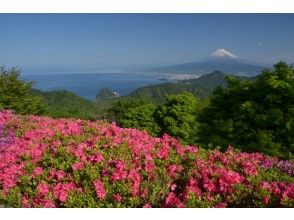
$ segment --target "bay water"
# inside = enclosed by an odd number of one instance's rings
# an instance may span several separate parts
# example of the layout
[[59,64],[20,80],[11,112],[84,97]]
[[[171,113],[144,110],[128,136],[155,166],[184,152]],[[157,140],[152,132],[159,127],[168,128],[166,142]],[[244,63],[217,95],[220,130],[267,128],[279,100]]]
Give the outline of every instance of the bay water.
[[106,87],[116,92],[121,96],[126,95],[132,91],[140,87],[156,84],[163,83],[159,74],[153,73],[59,73],[61,74],[56,73],[52,74],[42,74],[22,75],[23,79],[35,82],[33,88],[39,89],[44,91],[61,90],[65,90],[73,92],[78,95],[91,100],[95,99],[96,95],[102,88]]

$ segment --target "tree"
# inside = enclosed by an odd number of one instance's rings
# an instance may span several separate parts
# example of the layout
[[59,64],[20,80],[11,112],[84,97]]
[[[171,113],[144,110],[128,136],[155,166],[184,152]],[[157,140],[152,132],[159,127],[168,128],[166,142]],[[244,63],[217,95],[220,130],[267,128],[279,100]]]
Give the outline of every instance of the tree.
[[196,135],[198,127],[197,118],[199,106],[199,102],[196,97],[189,93],[181,93],[183,94],[167,96],[167,101],[165,104],[158,106],[155,112],[154,116],[157,123],[161,130],[161,134],[166,133],[170,135],[180,139],[184,142],[190,144],[195,143],[197,139]]
[[294,152],[294,72],[292,67],[283,62],[274,65],[274,70],[264,70],[260,76],[254,81],[238,80],[232,77],[228,77],[228,88],[218,88],[214,93],[209,106],[204,109],[199,118],[201,125],[198,133],[200,142],[206,145],[211,144],[214,146],[218,145],[224,148],[229,144],[250,152],[259,151],[280,157],[287,157]]
[[108,117],[110,121],[116,121],[120,126],[125,127],[130,127],[137,128],[143,130],[147,130],[150,134],[155,136],[159,134],[159,129],[155,121],[153,116],[156,106],[154,103],[148,100],[130,99],[120,99],[112,104],[111,108],[109,108],[108,113]]
[[7,69],[2,65],[0,68],[0,109],[11,109],[15,111],[20,114],[43,114],[46,109],[46,105],[41,97],[31,95],[31,90],[33,83],[24,81],[20,79],[20,70],[15,68]]

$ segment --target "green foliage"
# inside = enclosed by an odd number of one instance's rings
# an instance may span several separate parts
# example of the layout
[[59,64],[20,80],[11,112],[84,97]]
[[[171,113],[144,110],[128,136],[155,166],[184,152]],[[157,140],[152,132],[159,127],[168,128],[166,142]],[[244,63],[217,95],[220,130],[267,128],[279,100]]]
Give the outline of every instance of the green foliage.
[[42,96],[48,105],[48,109],[47,114],[48,115],[55,118],[68,117],[87,119],[97,119],[98,115],[97,110],[95,103],[91,101],[81,97],[71,92],[67,91],[57,91],[43,92],[39,90],[32,90],[32,94]]
[[274,66],[275,70],[264,70],[260,76],[254,81],[242,80],[238,80],[232,77],[228,77],[228,88],[218,88],[214,93],[209,106],[204,109],[199,118],[202,127],[199,130],[200,142],[204,144],[209,144],[218,145],[224,147],[230,144],[235,146],[239,146],[242,150],[251,152],[258,151],[281,157],[287,157],[294,152],[294,73],[293,68],[282,62]]
[[150,134],[154,135],[158,135],[159,129],[154,119],[153,115],[156,108],[156,105],[152,102],[146,99],[144,100],[123,98],[125,99],[120,99],[114,102],[108,110],[108,117],[109,121],[116,121],[120,126],[125,127],[131,127],[149,131]]
[[20,114],[33,114],[37,115],[44,114],[46,110],[46,105],[43,100],[40,96],[31,96],[32,82],[26,82],[20,79],[20,70],[15,68],[7,69],[3,66],[0,69],[0,109],[11,109],[15,111]]
[[186,143],[195,143],[196,139],[197,124],[196,120],[198,112],[202,104],[196,97],[189,93],[184,93],[182,94],[174,95],[166,97],[166,102],[161,105],[157,105],[148,100],[130,99],[121,99],[113,103],[113,104],[109,110],[109,121],[116,121],[120,126],[138,128],[142,130],[147,130],[151,135],[160,136],[165,133],[180,139]]
[[164,83],[156,85],[147,86],[137,89],[130,93],[127,97],[141,99],[150,99],[157,103],[161,104],[165,102],[167,95],[175,95],[180,94],[186,92],[190,93],[200,98],[206,98],[211,95],[214,89],[219,86],[226,86],[226,80],[225,78],[226,74],[218,71],[213,72],[202,76],[196,79],[185,80],[174,83]]
[[196,97],[189,93],[185,93],[171,96],[167,96],[167,101],[164,105],[159,105],[155,112],[155,119],[157,123],[161,130],[160,132],[161,134],[166,133],[178,138],[189,144],[196,142],[196,132],[198,128],[198,124],[196,120],[198,112],[198,108],[199,102]]
[[110,99],[118,97],[118,94],[111,90],[107,88],[103,88],[97,93],[96,98],[97,100],[102,99],[102,100],[105,99]]

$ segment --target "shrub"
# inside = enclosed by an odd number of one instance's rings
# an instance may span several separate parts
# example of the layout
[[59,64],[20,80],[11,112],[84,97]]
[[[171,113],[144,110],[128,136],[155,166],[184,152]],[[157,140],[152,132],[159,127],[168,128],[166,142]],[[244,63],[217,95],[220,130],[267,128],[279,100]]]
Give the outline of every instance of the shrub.
[[201,125],[199,131],[199,141],[205,145],[211,144],[226,147],[229,143],[239,147],[244,151],[250,152],[259,151],[267,154],[284,158],[289,158],[289,155],[294,153],[294,72],[293,68],[285,63],[281,62],[274,66],[274,70],[264,70],[262,74],[258,76],[255,81],[238,80],[232,77],[228,78],[228,88],[219,88],[215,91],[208,107],[204,108],[203,112],[200,114],[199,119]]
[[108,110],[108,118],[110,121],[114,121],[118,123],[122,127],[128,128],[132,127],[147,131],[151,134],[155,136],[159,134],[160,129],[156,123],[153,115],[156,108],[156,105],[152,102],[148,100],[142,99],[143,100],[126,98],[115,101],[112,105]]
[[38,96],[32,96],[31,94],[32,82],[26,82],[20,79],[20,70],[15,68],[7,69],[3,66],[0,69],[0,109],[11,109],[15,110],[18,114],[38,114],[36,115],[43,114],[46,110],[46,105],[42,98]]
[[20,116],[7,111],[0,113],[0,123],[2,127],[2,140],[7,139],[9,131],[15,140],[4,148],[0,155],[0,204],[13,207],[294,207],[294,192],[293,161],[280,161],[276,158],[267,156],[260,153],[241,153],[230,147],[223,153],[217,150],[205,150],[192,146],[185,146],[175,139],[165,134],[162,138],[153,138],[145,132],[134,129],[121,128],[115,125],[100,121],[93,122],[89,121],[69,119],[53,119],[48,117],[32,116]]
[[197,139],[196,135],[198,127],[198,123],[196,122],[200,103],[196,97],[190,93],[182,93],[182,94],[167,96],[167,101],[163,104],[158,106],[155,112],[154,116],[155,120],[160,128],[161,135],[166,133],[172,136],[181,139],[185,143],[189,144],[196,143]]

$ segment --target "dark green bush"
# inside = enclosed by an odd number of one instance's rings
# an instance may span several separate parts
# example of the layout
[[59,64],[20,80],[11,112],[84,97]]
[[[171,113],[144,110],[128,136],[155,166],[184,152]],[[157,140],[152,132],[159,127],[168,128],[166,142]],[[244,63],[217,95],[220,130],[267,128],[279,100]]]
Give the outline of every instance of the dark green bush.
[[200,115],[199,120],[201,124],[198,134],[200,138],[200,142],[204,144],[210,144],[225,147],[229,144],[240,147],[244,151],[252,152],[257,151],[280,157],[289,157],[289,155],[294,153],[294,69],[282,61],[274,66],[274,70],[265,70],[259,75],[255,81],[238,80],[231,77],[228,78],[228,86],[225,88],[219,88],[214,92],[214,96],[212,97],[210,106],[206,107]]
[[11,109],[15,111],[20,114],[35,114],[37,115],[44,114],[46,110],[46,105],[42,98],[38,96],[31,96],[31,90],[33,83],[24,81],[20,79],[20,70],[15,68],[8,69],[2,65],[0,68],[0,109]]

